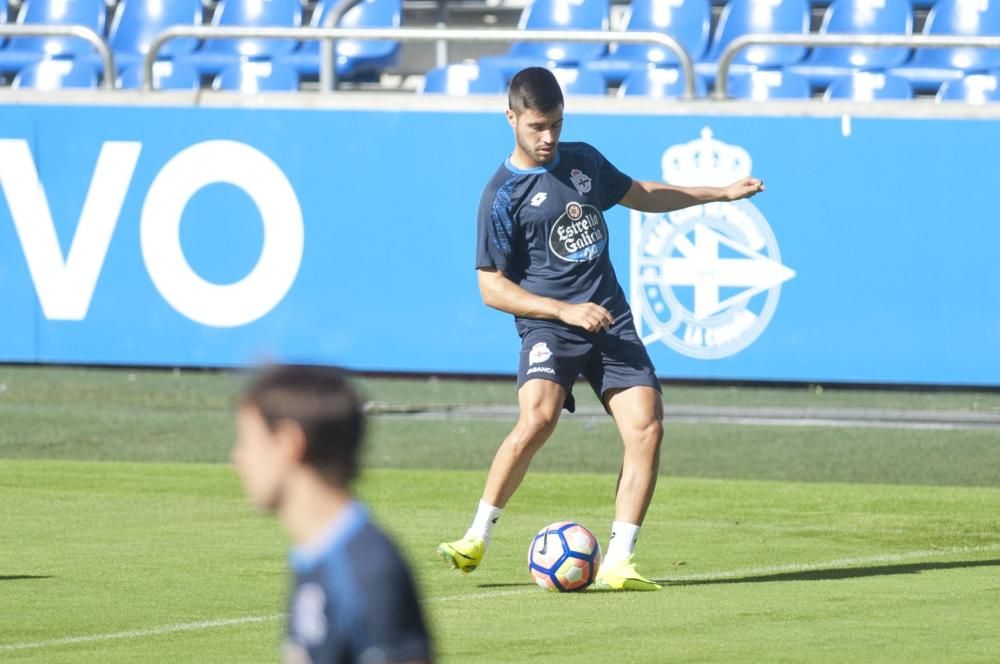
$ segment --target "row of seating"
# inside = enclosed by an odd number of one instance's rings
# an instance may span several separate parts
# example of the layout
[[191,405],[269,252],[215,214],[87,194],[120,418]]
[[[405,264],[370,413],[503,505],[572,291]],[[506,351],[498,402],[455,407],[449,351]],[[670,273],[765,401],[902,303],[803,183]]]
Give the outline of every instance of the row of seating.
[[[299,90],[299,78],[293,67],[265,61],[246,61],[223,68],[211,81],[212,89],[255,93],[272,91],[291,92]],[[810,81],[799,74],[777,70],[761,70],[753,73],[730,75],[727,93],[732,98],[759,101],[777,99],[808,99],[813,96]],[[427,73],[421,90],[422,94],[445,94],[463,96],[473,94],[504,94],[508,82],[499,70],[466,64],[435,69]],[[913,99],[913,89],[905,79],[888,74],[858,72],[851,75],[835,78],[822,95],[825,100],[843,99],[862,102]],[[48,90],[70,88],[95,88],[98,83],[98,68],[88,63],[77,63],[71,60],[46,60],[26,67],[14,79],[11,87]],[[677,98],[683,94],[683,75],[677,68],[653,68],[630,73],[616,92],[618,97]],[[957,80],[944,82],[935,95],[937,101],[959,101],[978,104],[1000,100],[1000,73],[992,74],[971,74]],[[155,86],[160,89],[196,90],[201,87],[202,77],[197,69],[188,63],[163,61],[154,65]],[[554,69],[555,73],[567,95],[607,95],[608,88],[604,78],[598,73],[584,69]],[[139,87],[140,73],[136,66],[123,71],[118,82],[121,88]],[[696,95],[705,97],[707,90],[704,81],[696,77]]]
[[[942,84],[1000,68],[1000,50],[969,49],[919,49],[910,61],[910,49],[766,47],[747,48],[737,59],[733,74],[792,81],[805,77],[813,89],[826,87],[856,70],[869,70],[891,82],[890,89],[905,89],[895,82],[900,77],[917,93],[938,93]],[[625,30],[655,30],[674,36],[696,60],[700,90],[713,83],[719,55],[734,38],[745,33],[806,32],[809,24],[807,0],[729,0],[714,31],[710,33],[710,0],[631,0]],[[109,26],[104,26],[104,0],[23,0],[13,20],[19,23],[59,23],[85,25],[105,34],[123,71],[120,82],[127,86],[139,82],[138,64],[155,36],[171,25],[200,23],[202,0],[118,0]],[[318,68],[318,42],[282,40],[206,40],[180,39],[168,43],[162,54],[172,63],[163,82],[188,87],[187,80],[206,80],[247,60],[267,62],[269,75],[287,82],[315,74]],[[506,79],[522,67],[534,64],[577,70],[584,81],[597,74],[612,87],[651,67],[668,68],[676,64],[674,53],[657,46],[621,44],[609,51],[605,43],[516,43],[505,56],[480,59],[485,70],[499,70]],[[909,0],[834,0],[827,10],[821,30],[831,33],[894,32],[909,35],[913,18]],[[607,0],[536,0],[522,13],[521,29],[578,29],[607,30],[610,4]],[[97,61],[88,44],[76,39],[19,37],[0,42],[0,71],[19,72],[43,59],[73,59],[83,72]],[[937,0],[924,27],[924,34],[1000,34],[1000,12],[986,0]],[[304,17],[300,0],[220,0],[211,20],[214,25],[299,25]],[[398,42],[338,41],[338,74],[343,78],[375,77],[398,56]],[[400,24],[400,0],[366,0],[346,15],[341,25],[371,26]],[[321,24],[338,0],[320,0],[308,23]],[[757,69],[778,69],[778,74],[752,75]],[[67,68],[47,66],[40,68],[52,72]]]
[[[806,76],[782,70],[760,70],[752,72],[730,75],[726,94],[732,98],[759,101],[777,99],[808,99],[813,97],[813,88]],[[423,94],[446,94],[460,96],[479,94],[502,94],[506,89],[507,79],[499,69],[471,64],[461,64],[432,70],[426,75],[422,89]],[[914,90],[907,80],[891,74],[856,72],[832,79],[821,96],[826,100],[850,100],[862,102],[885,100],[904,100],[914,98]],[[683,75],[677,68],[650,68],[629,73],[616,92],[619,97],[677,98],[683,95]],[[978,104],[1000,100],[1000,72],[990,74],[970,74],[958,79],[945,81],[934,95],[937,101],[959,101]],[[565,92],[571,95],[606,95],[608,90],[605,78],[591,69],[553,69]],[[697,96],[706,96],[707,90],[704,79],[695,77],[695,92]]]
[[[247,94],[276,91],[283,92],[299,91],[300,84],[299,75],[293,67],[266,61],[253,61],[247,60],[224,66],[211,80],[211,88],[216,90],[237,91]],[[48,59],[25,66],[12,80],[11,87],[15,89],[31,89],[47,91],[67,89],[96,89],[100,80],[100,68],[89,62],[75,61],[71,59]],[[202,88],[203,75],[191,63],[160,61],[154,64],[153,71],[155,87],[166,90],[197,90]],[[141,87],[141,66],[131,66],[121,71],[116,86],[123,89],[135,89]]]
[[[796,46],[752,46],[737,54],[734,71],[746,73],[758,68],[780,68],[807,77],[814,86],[827,87],[834,79],[858,70],[877,70],[906,79],[917,92],[936,92],[944,81],[961,79],[966,74],[1000,69],[1000,49],[953,48],[927,49],[846,47],[808,49]],[[734,39],[745,34],[810,33],[810,9],[807,0],[729,0],[712,32],[710,0],[632,0],[624,31],[655,31],[673,36],[696,62],[700,77],[713,81],[721,54]],[[677,65],[677,58],[670,50],[654,45],[622,44],[609,50],[606,44],[521,42],[513,45],[505,55],[479,59],[481,64],[498,69],[508,76],[527,65],[545,63],[560,67],[578,67],[599,72],[613,85],[638,69]],[[834,0],[825,11],[820,34],[912,34],[913,12],[910,0]],[[996,0],[938,0],[928,13],[922,35],[1000,36],[1000,6]],[[524,30],[568,29],[608,30],[609,4],[607,0],[536,0],[522,15],[519,27]]]
[[[125,70],[140,64],[154,38],[165,29],[177,25],[201,26],[203,13],[202,0],[119,0],[107,26],[105,0],[23,0],[14,16],[6,17],[6,4],[0,4],[0,20],[21,24],[79,25],[90,28],[106,38],[117,64]],[[213,76],[242,60],[267,60],[296,69],[298,76],[314,76],[319,72],[319,41],[269,40],[260,39],[214,40],[177,39],[167,42],[161,52],[162,58],[194,66],[202,75]],[[15,37],[0,41],[0,72],[16,72],[43,59],[72,59],[94,63],[99,62],[91,46],[81,39],[58,37]],[[300,0],[220,0],[212,16],[212,26],[302,27],[304,14]],[[342,79],[371,80],[397,61],[399,50],[398,42],[343,40],[337,44],[337,72]],[[364,0],[341,17],[340,27],[399,27],[401,19],[401,0]],[[321,0],[312,13],[308,25],[321,26],[340,0]]]

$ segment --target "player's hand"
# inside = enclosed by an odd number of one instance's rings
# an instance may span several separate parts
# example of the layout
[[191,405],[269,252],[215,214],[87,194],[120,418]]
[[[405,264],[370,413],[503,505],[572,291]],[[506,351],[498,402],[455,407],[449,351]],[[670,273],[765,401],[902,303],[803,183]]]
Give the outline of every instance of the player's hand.
[[566,324],[582,328],[588,332],[607,331],[614,321],[608,310],[601,306],[593,303],[581,303],[579,304],[567,304],[560,313],[559,319]]
[[725,201],[734,201],[749,198],[766,189],[762,180],[751,177],[746,177],[731,184],[725,188]]

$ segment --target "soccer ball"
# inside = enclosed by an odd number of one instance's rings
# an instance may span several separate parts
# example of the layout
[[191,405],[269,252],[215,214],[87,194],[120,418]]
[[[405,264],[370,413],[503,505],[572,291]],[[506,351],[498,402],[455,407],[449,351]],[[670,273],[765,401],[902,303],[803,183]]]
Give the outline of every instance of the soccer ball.
[[601,559],[601,548],[594,535],[585,527],[577,523],[566,521],[549,524],[535,536],[529,548],[528,555],[529,571],[534,581],[543,589],[564,592],[583,590],[592,583],[597,573]]

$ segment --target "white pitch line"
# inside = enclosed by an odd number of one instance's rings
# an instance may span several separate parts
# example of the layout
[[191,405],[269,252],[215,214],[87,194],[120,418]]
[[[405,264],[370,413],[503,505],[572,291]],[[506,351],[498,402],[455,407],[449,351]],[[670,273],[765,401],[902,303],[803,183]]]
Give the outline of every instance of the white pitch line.
[[120,632],[60,638],[51,640],[6,644],[0,644],[0,652],[54,647],[115,640],[143,638],[189,631],[196,631],[272,621],[282,618],[285,614],[276,614],[265,616],[249,616],[237,618],[170,624],[146,629],[129,630]]
[[[990,545],[957,547],[838,559],[811,563],[797,563],[667,577],[660,580],[668,584],[686,581],[706,581],[820,570],[834,568],[859,567],[876,563],[897,562],[959,554],[986,553],[1000,551],[1000,543]],[[173,624],[145,629],[64,638],[42,641],[0,644],[0,652],[54,647],[115,640],[142,638],[189,631],[197,631],[273,621],[285,618],[285,613],[262,616],[257,616]],[[533,587],[524,589],[431,597],[426,599],[424,603],[491,598],[520,595],[538,591]]]

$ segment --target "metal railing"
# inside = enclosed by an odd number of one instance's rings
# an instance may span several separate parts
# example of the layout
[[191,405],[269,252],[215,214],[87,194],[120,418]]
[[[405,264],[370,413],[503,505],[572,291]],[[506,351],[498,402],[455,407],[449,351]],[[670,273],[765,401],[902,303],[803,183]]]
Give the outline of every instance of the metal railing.
[[[466,41],[471,42],[512,42],[639,43],[661,46],[675,53],[684,76],[684,99],[694,98],[694,70],[690,56],[677,40],[667,35],[655,32],[574,31],[493,29],[489,30],[474,29],[406,28],[391,29],[321,28],[258,28],[175,26],[160,33],[151,43],[143,64],[143,85],[145,90],[152,90],[152,71],[159,52],[168,40],[179,38],[218,39],[251,38],[266,39],[322,40],[327,42],[340,39],[373,40],[408,42]],[[332,87],[321,87],[322,92],[331,92],[335,84],[335,64],[331,50],[329,57],[320,57],[320,80],[327,83]]]
[[729,70],[737,53],[750,46],[802,46],[811,48],[841,46],[880,47],[931,48],[1000,48],[1000,37],[947,36],[872,34],[839,35],[827,34],[796,34],[749,34],[735,38],[723,52],[718,62],[715,97],[720,100],[727,98]]
[[21,37],[72,37],[82,39],[90,43],[97,51],[102,61],[104,73],[102,87],[106,89],[114,89],[117,76],[117,72],[112,54],[107,44],[101,36],[91,29],[84,26],[72,25],[46,25],[0,24],[0,36]]

